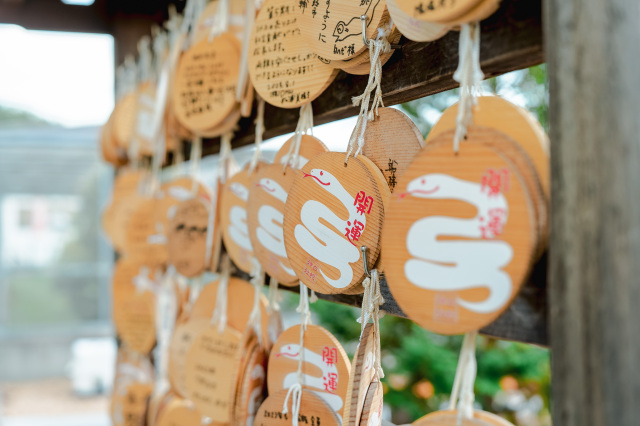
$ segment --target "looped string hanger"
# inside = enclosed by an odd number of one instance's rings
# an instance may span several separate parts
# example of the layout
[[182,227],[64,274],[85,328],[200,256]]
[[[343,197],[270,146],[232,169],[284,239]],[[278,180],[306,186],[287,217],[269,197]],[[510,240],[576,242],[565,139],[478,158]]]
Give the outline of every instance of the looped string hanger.
[[268,297],[268,310],[269,314],[280,311],[279,298],[278,289],[279,283],[274,277],[270,277]]
[[313,135],[313,128],[314,124],[313,119],[313,111],[311,102],[310,102],[301,106],[299,119],[295,131],[292,144],[290,146],[286,156],[286,161],[283,167],[283,172],[286,171],[286,167],[291,167],[295,169],[299,169],[299,155],[302,138],[304,134]]
[[226,33],[229,29],[230,13],[229,0],[218,0],[218,7],[214,23],[211,28],[209,33],[208,40],[210,42],[212,42],[214,38],[222,34]]
[[251,283],[254,287],[254,300],[247,327],[253,327],[253,328],[258,338],[258,342],[261,346],[263,342],[261,328],[261,313],[260,306],[261,308],[260,298],[264,284],[264,273],[262,267],[256,258],[252,259]]
[[233,132],[229,132],[222,135],[221,139],[220,156],[219,162],[218,177],[221,183],[224,185],[229,177],[232,155],[231,140],[233,136]]
[[249,166],[248,171],[249,175],[253,174],[261,156],[261,144],[263,140],[264,128],[264,117],[265,103],[264,99],[258,96],[258,101],[257,116],[255,122],[255,141],[254,152],[251,160]]
[[244,20],[243,37],[239,75],[236,91],[236,101],[240,102],[244,101],[248,88],[248,75],[249,77],[248,67],[249,49],[251,34],[254,24],[256,12],[256,0],[246,0],[245,16]]
[[138,81],[143,82],[149,79],[152,71],[153,59],[151,48],[151,40],[149,36],[143,36],[139,41],[137,46],[139,55],[138,62]]
[[473,419],[473,406],[475,399],[474,390],[474,386],[477,370],[477,366],[475,354],[477,331],[469,333],[465,334],[460,354],[449,405],[449,410],[457,410],[458,414],[457,422],[458,426],[461,426],[463,419]]
[[221,335],[226,328],[227,320],[228,291],[228,286],[231,268],[231,263],[229,257],[225,254],[223,257],[221,264],[221,272],[217,291],[216,302],[211,321],[211,324],[218,327],[218,331]]
[[[364,292],[362,306],[361,316],[358,320],[361,325],[361,338],[367,324],[371,318],[374,328],[375,347],[374,362],[374,370],[379,380],[385,376],[381,365],[381,347],[379,321],[383,315],[380,311],[380,307],[384,302],[380,287],[380,278],[377,269],[372,269],[363,282]],[[363,249],[363,255],[366,256],[366,251]]]
[[[123,95],[134,93],[137,85],[138,67],[133,55],[126,55],[124,62],[124,80]],[[139,141],[133,135],[129,143],[127,153],[129,159],[135,171],[139,168]]]
[[[353,152],[355,158],[361,151],[364,145],[364,135],[368,121],[373,121],[378,114],[378,108],[384,105],[382,98],[381,82],[382,72],[382,63],[381,56],[391,50],[391,46],[387,39],[391,31],[391,27],[387,25],[383,28],[378,28],[378,34],[375,40],[371,39],[368,43],[371,64],[371,68],[366,88],[362,94],[351,99],[354,106],[360,106],[360,110],[355,127],[350,138],[347,152],[345,160],[346,165],[348,160]],[[368,108],[371,101],[371,109]]]
[[297,373],[297,382],[289,388],[284,401],[282,413],[287,415],[288,411],[288,402],[291,397],[292,403],[291,417],[292,419],[292,426],[298,426],[298,419],[300,410],[302,393],[303,377],[302,369],[304,362],[304,334],[308,325],[311,323],[311,317],[309,305],[309,293],[306,285],[300,283],[300,301],[296,311],[301,314],[299,346],[298,366]]
[[168,372],[169,360],[169,348],[177,313],[177,303],[174,285],[174,281],[176,276],[176,272],[174,266],[169,266],[161,281],[157,292],[156,305],[156,329],[158,346],[157,379],[157,389],[160,394],[169,388]]
[[461,25],[459,48],[459,65],[453,76],[454,80],[460,83],[460,98],[456,123],[456,129],[454,137],[454,152],[458,153],[460,141],[465,139],[467,135],[467,128],[472,122],[472,109],[478,103],[477,98],[481,93],[481,84],[484,77],[480,64],[480,24],[477,22]]
[[197,177],[199,170],[200,166],[200,162],[202,155],[202,137],[197,134],[192,142],[190,156],[190,169],[189,174],[192,180],[192,187],[191,192],[193,198],[197,195],[199,185]]

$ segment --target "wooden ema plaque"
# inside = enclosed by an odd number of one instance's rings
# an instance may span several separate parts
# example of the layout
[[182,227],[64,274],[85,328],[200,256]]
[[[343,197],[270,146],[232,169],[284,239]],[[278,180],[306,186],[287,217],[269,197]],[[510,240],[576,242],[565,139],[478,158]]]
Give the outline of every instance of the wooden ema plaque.
[[144,383],[133,382],[125,387],[124,393],[117,389],[113,393],[111,407],[112,421],[114,426],[145,426],[146,420],[147,403],[154,387],[150,384]]
[[[314,136],[305,134],[301,136],[301,140],[297,164],[293,167],[300,170],[310,159],[321,153],[329,152],[329,150],[323,142]],[[291,136],[277,152],[272,163],[281,165],[283,166],[289,162],[289,150],[292,143],[293,145],[295,136]]]
[[414,41],[421,42],[433,41],[438,39],[445,35],[451,28],[451,26],[432,22],[423,21],[415,18],[413,14],[407,14],[396,4],[397,0],[386,0],[386,4],[390,15],[394,23],[401,33],[407,38]]
[[[253,179],[246,167],[227,180],[222,193],[220,209],[220,226],[222,230],[222,236],[226,250],[232,260],[238,268],[247,273],[251,273],[252,265],[252,260],[254,256],[253,249],[251,242],[247,220],[247,204],[249,197],[249,192]],[[259,164],[255,171],[260,170],[261,164]]]
[[383,401],[383,387],[380,381],[376,380],[371,383],[368,388],[365,397],[361,420],[359,424],[362,426],[380,426],[382,421]]
[[211,43],[206,39],[197,43],[186,51],[181,58],[176,72],[172,96],[173,106],[177,119],[186,127],[196,133],[215,127],[225,119],[236,105],[235,94],[239,71],[240,53],[240,46],[235,36],[228,34],[222,34],[214,39]]
[[366,15],[366,39],[376,38],[378,29],[381,25],[386,9],[384,0],[355,1],[347,0],[334,0],[330,2],[303,1],[293,3],[303,39],[311,49],[320,56],[331,61],[350,59],[360,54],[366,47],[363,40],[361,15]]
[[332,82],[338,71],[329,65],[329,61],[319,57],[309,49],[309,45],[301,35],[299,17],[294,10],[295,4],[287,0],[266,0],[257,16],[251,35],[249,53],[249,71],[251,80],[256,91],[269,104],[283,108],[297,108],[316,99]]
[[374,378],[375,339],[373,324],[367,324],[362,335],[354,356],[351,367],[351,372],[346,396],[344,426],[358,426],[360,422],[368,390]]
[[135,91],[125,95],[119,100],[114,109],[113,116],[113,126],[114,136],[118,146],[126,149],[130,144],[135,125],[137,102],[137,95]]
[[146,176],[143,172],[137,172],[123,171],[116,176],[114,182],[112,195],[110,203],[102,214],[102,226],[117,251],[122,251],[124,247],[125,232],[128,221],[137,204],[137,200],[142,197],[138,194],[138,188]]
[[168,376],[172,387],[176,393],[183,397],[188,397],[188,390],[186,386],[186,361],[187,355],[193,343],[197,337],[211,326],[211,319],[203,318],[192,318],[185,322],[176,324],[172,337],[169,349],[169,355]]
[[525,181],[519,169],[495,148],[488,146],[500,140],[510,143],[504,134],[486,129],[471,129],[467,138],[475,143],[463,142],[457,155],[453,151],[452,134],[446,134],[430,143],[415,159],[402,178],[390,204],[384,229],[383,244],[386,257],[385,270],[389,287],[397,303],[412,320],[430,331],[441,334],[459,334],[479,329],[495,320],[508,306],[522,285],[529,271],[537,241],[534,211]]
[[469,12],[457,18],[450,20],[440,22],[448,25],[454,27],[469,23],[481,21],[493,14],[499,7],[500,0],[483,0]]
[[113,304],[113,319],[118,336],[134,351],[144,354],[149,353],[155,344],[156,336],[155,319],[154,270],[138,262],[125,258],[120,258],[114,266],[112,290]]
[[[254,297],[255,291],[254,287],[249,283],[238,278],[230,277],[229,279],[227,293],[227,325],[235,330],[240,331],[244,330],[249,319],[253,307],[252,302]],[[191,310],[190,319],[200,318],[211,319],[214,311],[217,298],[218,285],[219,281],[215,281],[203,287]],[[261,327],[264,339],[262,340],[267,342],[268,336],[269,316],[266,309],[267,301],[265,296],[261,295],[260,299],[261,305],[260,309],[261,313]]]
[[255,255],[268,275],[277,279],[280,284],[287,286],[297,285],[298,279],[289,261],[285,250],[283,226],[285,205],[290,188],[298,171],[287,167],[285,172],[282,165],[278,164],[262,166],[253,176],[254,180],[249,188],[249,199],[247,206],[249,236]]
[[229,423],[234,391],[238,372],[240,333],[228,327],[220,334],[217,327],[211,326],[194,340],[186,358],[185,384],[188,391],[189,399],[193,401],[198,411],[204,415],[212,418],[217,423]]
[[429,414],[412,423],[413,426],[456,426],[460,425],[465,426],[513,426],[513,424],[502,418],[494,414],[483,411],[474,411],[474,419],[462,419],[462,423],[458,423],[458,411],[450,410],[445,411],[437,411]]
[[177,272],[187,277],[195,277],[203,273],[210,263],[206,258],[208,225],[209,221],[209,205],[202,199],[197,197],[182,202],[176,205],[174,216],[170,220],[167,230],[168,250],[168,262],[174,266]]
[[[188,177],[181,177],[161,184],[161,191],[158,197],[158,213],[157,217],[159,230],[160,228],[164,234],[169,227],[170,216],[174,214],[178,204],[194,197],[194,178]],[[195,192],[195,196],[201,198],[205,202],[211,200],[212,195],[210,189],[200,182],[195,181],[196,188]]]
[[157,418],[156,426],[202,426],[202,416],[195,408],[192,402],[179,398],[174,398],[160,414]]
[[385,177],[389,187],[393,191],[398,182],[398,178],[406,171],[414,157],[421,151],[424,145],[422,134],[410,118],[398,109],[390,108],[378,108],[378,115],[374,121],[368,122],[364,135],[365,143],[362,153],[375,164]]
[[269,394],[273,395],[281,390],[285,390],[297,383],[299,358],[302,354],[302,381],[303,389],[311,391],[319,397],[342,419],[349,382],[350,370],[349,360],[341,345],[334,336],[322,327],[312,325],[308,325],[304,335],[304,346],[300,348],[300,326],[296,325],[284,331],[275,344],[269,356],[269,368],[267,378]]
[[[474,125],[492,128],[501,132],[513,139],[527,154],[535,166],[538,176],[543,188],[546,200],[550,199],[550,175],[549,140],[538,121],[526,110],[513,104],[505,99],[495,96],[484,96],[478,98],[478,103],[473,109],[473,121]],[[458,103],[446,110],[427,136],[426,142],[428,143],[445,131],[455,129],[458,110]]]
[[266,396],[266,376],[268,356],[264,349],[260,346],[256,339],[248,352],[245,363],[240,371],[240,377],[238,389],[236,393],[236,397],[234,413],[234,424],[243,425],[253,425],[258,410]]
[[446,22],[456,20],[472,11],[476,7],[484,1],[482,0],[395,0],[396,5],[406,14],[419,20],[437,22]]
[[160,219],[162,215],[160,202],[156,197],[146,198],[137,204],[127,224],[124,251],[131,257],[147,265],[158,265],[166,263],[168,255],[166,240]]
[[285,246],[292,266],[301,281],[315,291],[326,294],[362,292],[364,273],[361,255],[361,246],[368,246],[368,265],[374,265],[379,253],[380,232],[384,218],[383,200],[376,180],[370,170],[377,170],[374,165],[367,167],[366,162],[371,162],[366,157],[350,158],[346,166],[344,153],[331,152],[316,156],[301,169],[302,173],[297,176],[290,191],[285,208],[284,228]]
[[[300,425],[315,426],[340,426],[341,422],[339,418],[323,399],[319,398],[314,392],[303,389],[301,396],[300,410],[298,420]],[[256,415],[254,423],[255,426],[290,426],[292,421],[291,417],[292,409],[292,398],[289,398],[288,412],[286,415],[282,412],[285,399],[287,394],[287,390],[281,390],[275,393],[270,393],[270,395],[263,403],[260,407]]]

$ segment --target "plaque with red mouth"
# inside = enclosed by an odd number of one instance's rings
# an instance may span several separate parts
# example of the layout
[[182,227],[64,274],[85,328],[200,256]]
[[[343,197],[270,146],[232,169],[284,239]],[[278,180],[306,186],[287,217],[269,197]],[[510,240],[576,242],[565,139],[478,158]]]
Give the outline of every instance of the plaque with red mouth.
[[303,389],[311,391],[325,402],[342,420],[346,399],[351,366],[348,358],[344,350],[336,338],[324,328],[312,325],[308,325],[304,333],[303,346],[300,346],[300,326],[296,325],[284,331],[274,345],[269,357],[267,377],[267,382],[269,395],[273,395],[282,390],[286,390],[298,382],[298,366],[302,356],[301,382]]
[[[356,158],[351,157],[345,165],[346,154],[331,152],[315,156],[304,166],[296,177],[287,199],[284,218],[284,232],[285,246],[291,265],[301,282],[315,291],[326,294],[346,293],[353,294],[362,292],[362,282],[365,276],[362,258],[362,246],[366,247],[368,265],[374,265],[380,251],[380,236],[384,215],[383,199],[377,182],[384,181],[384,177],[371,161],[361,155]],[[378,178],[372,173],[379,173]]]

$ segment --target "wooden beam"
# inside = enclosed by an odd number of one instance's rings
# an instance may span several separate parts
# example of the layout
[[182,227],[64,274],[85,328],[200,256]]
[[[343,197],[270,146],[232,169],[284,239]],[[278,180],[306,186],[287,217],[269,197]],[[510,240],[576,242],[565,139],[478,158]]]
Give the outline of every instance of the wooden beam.
[[[541,15],[541,0],[504,0],[498,12],[482,23],[481,54],[481,66],[487,78],[536,65],[544,62]],[[402,49],[396,52],[383,68],[383,98],[386,106],[399,104],[459,86],[452,78],[458,63],[458,32],[452,31],[440,40],[428,43],[420,43],[401,39]],[[351,97],[361,94],[365,88],[368,76],[353,76],[341,71],[337,78],[325,92],[313,104],[315,125],[321,124],[356,115],[357,111],[351,104]],[[267,105],[265,112],[265,139],[291,132],[295,129],[299,113],[298,109],[280,109]],[[235,148],[253,142],[254,130],[253,117],[241,120],[240,129],[232,143]],[[209,139],[203,145],[204,156],[219,152],[219,139]]]
[[550,92],[550,111],[552,175],[551,229],[549,273],[550,337],[552,351],[553,403],[553,423],[561,426],[637,425],[640,413],[640,258],[640,86],[638,79],[640,64],[640,9],[634,0],[545,0],[545,22]]
[[17,2],[0,2],[0,23],[19,25],[27,29],[50,31],[67,31],[93,33],[110,33],[110,18],[105,7],[106,0],[97,0],[92,6],[83,6],[67,5],[58,0],[26,0]]

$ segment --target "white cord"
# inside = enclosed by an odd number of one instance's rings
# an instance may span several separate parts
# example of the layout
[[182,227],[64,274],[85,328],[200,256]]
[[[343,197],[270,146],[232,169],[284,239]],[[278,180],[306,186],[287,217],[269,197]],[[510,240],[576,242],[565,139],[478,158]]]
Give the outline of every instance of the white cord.
[[312,135],[314,123],[313,120],[313,110],[310,102],[301,106],[299,119],[295,131],[292,143],[289,147],[289,149],[286,155],[287,160],[284,165],[283,170],[286,170],[286,167],[291,167],[295,169],[300,169],[299,158],[302,136],[306,134]]
[[458,410],[458,426],[462,424],[462,419],[473,419],[473,406],[475,399],[474,390],[474,386],[477,370],[477,366],[475,354],[477,331],[465,334],[460,354],[449,405],[449,410]]
[[262,288],[264,285],[264,273],[260,264],[256,258],[252,258],[251,284],[254,286],[254,296],[253,307],[248,322],[248,327],[253,327],[258,339],[259,344],[262,345],[263,341],[261,327],[261,309],[260,297],[262,293]]
[[222,260],[222,267],[217,290],[216,303],[210,324],[218,326],[218,331],[221,335],[226,328],[227,320],[228,290],[228,286],[231,266],[229,257],[225,255]]
[[248,171],[249,175],[253,174],[261,156],[261,144],[263,140],[264,128],[264,117],[265,103],[264,99],[258,96],[258,103],[257,116],[255,122],[255,131],[254,152],[251,160],[249,166]]

